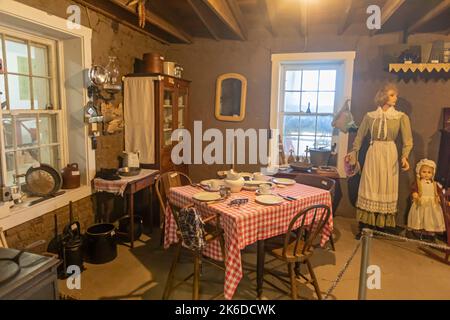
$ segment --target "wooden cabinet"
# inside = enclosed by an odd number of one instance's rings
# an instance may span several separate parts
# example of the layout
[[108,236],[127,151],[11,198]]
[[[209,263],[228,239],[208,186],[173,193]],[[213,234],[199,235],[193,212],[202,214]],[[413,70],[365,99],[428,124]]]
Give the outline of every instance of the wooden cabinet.
[[446,188],[450,188],[450,131],[446,130],[441,130],[441,138],[437,168],[436,179]]
[[[171,160],[171,153],[173,148],[177,142],[171,142],[171,136],[175,129],[188,128],[189,92],[190,81],[166,75],[160,74],[146,73],[148,74],[131,74],[126,77],[159,77],[154,82],[155,116],[155,132],[149,132],[145,131],[145,134],[155,135],[155,164],[142,164],[143,168],[157,169],[163,172],[174,170],[181,171],[187,174],[188,169],[187,165],[175,165]],[[141,94],[149,94],[146,91]],[[141,130],[147,130],[145,127]]]

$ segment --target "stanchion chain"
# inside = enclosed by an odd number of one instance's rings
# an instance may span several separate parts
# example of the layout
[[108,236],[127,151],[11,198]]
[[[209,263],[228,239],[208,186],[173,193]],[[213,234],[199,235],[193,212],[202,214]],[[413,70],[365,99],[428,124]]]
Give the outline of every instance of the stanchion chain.
[[361,241],[358,241],[358,242],[349,258],[348,258],[346,262],[343,266],[341,270],[338,274],[336,279],[335,279],[330,287],[327,291],[324,299],[326,300],[337,286],[342,279],[346,271],[357,252],[361,245]]
[[403,240],[407,242],[410,242],[420,244],[427,246],[436,248],[448,251],[450,251],[450,247],[446,245],[437,244],[414,239],[410,239],[405,237],[391,234],[383,232],[376,230],[372,230],[373,234],[376,234],[381,235],[387,237],[394,238],[399,240]]

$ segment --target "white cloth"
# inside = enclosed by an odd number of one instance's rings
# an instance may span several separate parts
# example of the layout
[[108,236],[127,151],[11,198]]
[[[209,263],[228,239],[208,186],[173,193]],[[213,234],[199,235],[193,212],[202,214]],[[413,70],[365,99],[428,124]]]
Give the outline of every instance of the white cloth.
[[373,141],[368,150],[363,170],[358,193],[357,207],[366,211],[380,213],[397,213],[398,191],[399,175],[398,152],[394,141]]
[[135,152],[139,152],[140,159],[140,163],[147,164],[155,164],[155,108],[154,81],[158,78],[152,77],[127,77],[124,81],[124,111],[125,133],[125,151]]
[[408,227],[417,230],[423,230],[431,232],[445,232],[445,223],[442,208],[436,200],[434,185],[432,182],[428,183],[424,180],[418,182],[421,183],[422,195],[419,204],[415,201],[411,207],[408,218]]
[[[379,106],[374,112],[368,112],[368,116],[371,118],[380,120],[378,123],[377,136],[376,134],[377,139],[381,139],[386,140],[387,138],[387,132],[388,128],[387,124],[387,120],[397,120],[402,117],[404,113],[397,111],[394,107],[390,107],[389,109],[385,111]],[[373,141],[375,136],[374,131],[375,121],[373,121],[370,133],[371,133],[371,141]],[[381,137],[381,132],[383,128],[383,137]]]

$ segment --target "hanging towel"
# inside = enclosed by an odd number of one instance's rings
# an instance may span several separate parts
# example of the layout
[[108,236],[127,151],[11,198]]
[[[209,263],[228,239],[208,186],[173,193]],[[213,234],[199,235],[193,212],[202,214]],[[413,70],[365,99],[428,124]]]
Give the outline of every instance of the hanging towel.
[[127,77],[124,81],[124,111],[125,133],[125,151],[134,152],[139,152],[140,163],[147,164],[155,164],[155,120],[154,81],[158,79],[154,77]]

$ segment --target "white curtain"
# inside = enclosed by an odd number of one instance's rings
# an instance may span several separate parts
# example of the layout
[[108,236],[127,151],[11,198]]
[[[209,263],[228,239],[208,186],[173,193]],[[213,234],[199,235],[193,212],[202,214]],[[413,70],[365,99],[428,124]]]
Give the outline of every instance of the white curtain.
[[140,162],[146,164],[155,164],[155,121],[154,80],[158,79],[154,77],[127,77],[124,81],[124,111],[125,133],[125,151],[135,152],[138,151],[140,156]]

